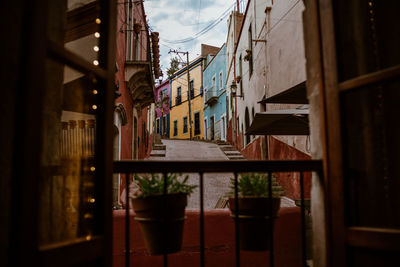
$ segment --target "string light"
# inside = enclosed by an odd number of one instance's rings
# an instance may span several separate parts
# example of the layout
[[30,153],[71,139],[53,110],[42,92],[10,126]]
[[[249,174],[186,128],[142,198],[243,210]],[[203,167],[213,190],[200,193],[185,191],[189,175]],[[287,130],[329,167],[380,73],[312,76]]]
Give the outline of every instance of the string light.
[[100,33],[99,32],[95,32],[94,34],[95,38],[100,38]]
[[98,60],[94,60],[93,63],[93,65],[97,66],[98,64],[99,66],[99,61]]
[[99,51],[99,47],[98,46],[94,46],[93,49],[96,53],[97,52]]
[[[91,166],[90,169],[90,171],[94,172],[95,171],[95,167],[93,166]],[[95,106],[95,105],[94,104],[94,106]],[[97,108],[97,107],[96,106],[96,108]]]
[[92,109],[95,110],[97,109],[97,105],[92,105]]
[[[95,89],[91,92],[95,95],[99,94],[97,93],[99,92]],[[92,168],[94,168],[93,166]]]
[[100,24],[101,22],[100,18],[96,18],[96,21],[95,19],[96,24]]

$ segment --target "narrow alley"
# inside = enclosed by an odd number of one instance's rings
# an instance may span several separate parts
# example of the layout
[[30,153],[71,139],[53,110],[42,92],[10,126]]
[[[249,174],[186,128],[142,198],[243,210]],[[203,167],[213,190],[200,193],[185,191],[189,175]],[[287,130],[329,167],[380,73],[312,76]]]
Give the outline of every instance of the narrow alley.
[[[229,160],[217,143],[199,141],[181,140],[169,140],[163,139],[162,142],[165,147],[165,157],[162,153],[154,154],[157,156],[151,156],[148,160],[183,160],[181,161],[190,160]],[[229,192],[230,178],[234,176],[229,173],[208,173],[204,175],[204,209],[214,209],[219,199]],[[198,188],[189,196],[187,209],[199,209],[199,190]],[[189,174],[189,183],[195,185],[199,185],[199,176],[197,173]],[[155,150],[159,152],[164,150]]]

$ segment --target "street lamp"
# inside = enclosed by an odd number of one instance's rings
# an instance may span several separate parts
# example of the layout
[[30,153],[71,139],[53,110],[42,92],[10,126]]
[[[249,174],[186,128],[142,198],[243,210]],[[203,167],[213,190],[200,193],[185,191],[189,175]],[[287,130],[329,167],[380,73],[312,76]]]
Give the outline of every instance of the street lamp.
[[237,88],[236,82],[233,80],[230,87],[231,88],[231,92],[233,96],[236,96]]

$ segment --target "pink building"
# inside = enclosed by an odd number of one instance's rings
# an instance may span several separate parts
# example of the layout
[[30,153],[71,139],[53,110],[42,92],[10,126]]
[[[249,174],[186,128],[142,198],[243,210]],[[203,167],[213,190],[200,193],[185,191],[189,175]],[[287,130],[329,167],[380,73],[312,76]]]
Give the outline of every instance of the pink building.
[[163,137],[169,138],[170,116],[169,111],[170,113],[170,88],[169,79],[161,82],[156,88],[155,94],[156,100],[156,108],[155,110],[156,114],[155,129],[155,133]]

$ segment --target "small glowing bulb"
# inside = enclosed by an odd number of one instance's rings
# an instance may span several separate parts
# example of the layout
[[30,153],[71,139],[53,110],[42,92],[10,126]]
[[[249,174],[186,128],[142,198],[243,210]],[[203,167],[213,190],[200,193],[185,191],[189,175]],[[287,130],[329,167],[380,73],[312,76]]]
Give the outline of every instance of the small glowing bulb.
[[99,92],[95,89],[91,92],[95,95],[99,94],[97,93]]
[[97,66],[98,64],[99,66],[99,61],[98,60],[94,60],[93,63],[93,65]]
[[92,105],[92,109],[95,110],[97,109],[97,105]]
[[[91,166],[90,169],[90,171],[94,172],[95,171],[95,167],[93,166]],[[94,106],[95,106],[95,105],[94,104]],[[96,106],[96,108],[97,108],[97,107]]]
[[100,33],[99,32],[95,32],[94,35],[96,38],[100,38]]
[[94,198],[90,198],[89,201],[91,203],[95,203],[95,199]]
[[100,24],[101,22],[100,18],[96,18],[96,21],[95,19],[96,24]]
[[88,241],[92,239],[91,235],[87,235],[86,238],[87,242]]
[[93,49],[96,53],[97,52],[99,51],[99,47],[98,46],[94,46]]

